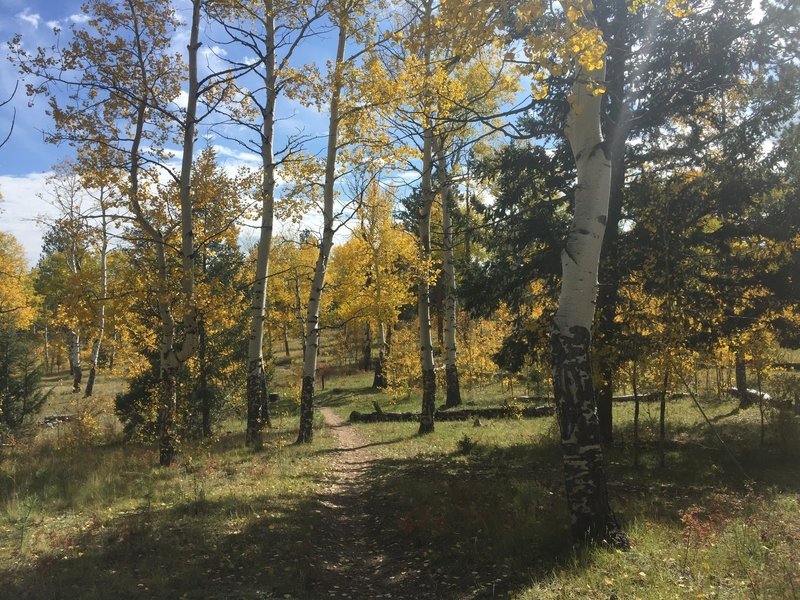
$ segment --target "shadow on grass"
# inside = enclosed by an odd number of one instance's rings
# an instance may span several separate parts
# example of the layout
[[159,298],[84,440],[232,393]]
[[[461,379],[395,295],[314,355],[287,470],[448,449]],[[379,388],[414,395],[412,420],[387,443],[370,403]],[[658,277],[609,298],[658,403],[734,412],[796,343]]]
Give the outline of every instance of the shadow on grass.
[[[233,494],[207,501],[201,491],[170,508],[147,507],[116,516],[88,516],[82,531],[71,538],[49,540],[59,552],[18,563],[2,594],[15,598],[270,598],[274,597],[321,598],[333,590],[365,599],[371,596],[360,586],[368,576],[396,598],[446,598],[505,597],[560,572],[577,569],[568,533],[559,445],[547,437],[529,443],[502,447],[480,444],[468,455],[440,452],[413,457],[386,457],[365,462],[362,477],[334,496],[316,496],[287,492],[243,498]],[[666,469],[658,469],[652,444],[644,445],[640,470],[630,466],[630,446],[610,448],[608,458],[613,502],[625,522],[658,520],[680,529],[680,511],[709,502],[719,490],[744,491],[744,482],[738,470],[725,464],[725,452],[715,447],[711,434],[694,426],[672,427]],[[758,484],[800,489],[793,460],[782,459],[777,448],[750,445],[757,436],[757,424],[730,422],[717,430]],[[350,540],[350,530],[340,530],[338,543],[319,535],[332,512],[324,510],[326,503],[355,508],[354,515],[365,520],[368,539]],[[373,565],[352,561],[352,544],[364,544],[383,556]],[[240,438],[231,436],[218,442],[220,451],[233,450]],[[398,444],[409,438],[398,438],[366,446]],[[630,429],[620,428],[618,438],[630,440]],[[337,452],[320,448],[310,454],[321,456]],[[262,456],[249,454],[247,459],[257,463]]]
[[[406,437],[400,437],[390,440],[368,443],[353,447],[347,448],[332,448],[319,450],[313,453],[315,455],[320,455],[343,454],[373,447],[394,445],[408,440],[411,436]],[[345,423],[341,425],[325,425],[331,429],[339,427],[349,426]]]
[[315,401],[321,406],[325,406],[333,408],[350,405],[355,400],[365,396],[375,395],[377,397],[381,395],[381,390],[376,390],[370,386],[366,386],[357,388],[343,388],[331,387],[330,384],[326,390],[319,390],[315,396]]

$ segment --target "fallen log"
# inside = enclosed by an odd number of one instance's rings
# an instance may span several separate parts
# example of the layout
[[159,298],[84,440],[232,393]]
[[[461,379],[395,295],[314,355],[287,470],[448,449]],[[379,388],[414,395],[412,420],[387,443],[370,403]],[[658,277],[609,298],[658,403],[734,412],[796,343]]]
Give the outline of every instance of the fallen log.
[[66,423],[72,421],[74,417],[73,415],[53,415],[51,416],[47,416],[39,420],[37,423],[40,427],[54,427],[62,423]]
[[[747,389],[746,391],[747,399],[753,402],[759,402],[770,403],[774,401],[772,396],[764,392],[760,392],[754,389]],[[724,391],[728,394],[740,399],[742,399],[738,389],[732,387],[725,390]],[[777,400],[775,404],[781,404],[785,401]]]
[[[649,393],[638,394],[638,400],[641,402],[653,402],[660,401],[661,397],[661,392],[647,392]],[[633,395],[619,395],[612,398],[614,402],[634,402],[637,398]],[[690,394],[683,392],[668,393],[668,399],[672,400],[690,397]]]
[[[541,406],[534,406],[518,407],[508,406],[468,409],[446,410],[437,410],[434,414],[434,421],[463,421],[473,419],[498,419],[521,418],[533,418],[552,415],[555,409],[551,404]],[[349,421],[365,423],[384,422],[401,422],[418,421],[420,417],[419,413],[407,412],[400,413],[377,410],[372,413],[362,413],[358,411],[350,412]]]

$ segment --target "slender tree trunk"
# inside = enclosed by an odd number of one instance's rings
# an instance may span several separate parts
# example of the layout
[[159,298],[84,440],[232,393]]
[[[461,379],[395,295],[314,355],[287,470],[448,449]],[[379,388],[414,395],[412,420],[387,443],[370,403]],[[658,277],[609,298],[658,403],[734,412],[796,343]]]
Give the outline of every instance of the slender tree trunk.
[[640,400],[638,393],[638,381],[637,364],[634,359],[632,367],[632,388],[634,399],[634,428],[633,437],[634,467],[638,469],[639,465],[640,444],[639,435]]
[[666,433],[665,422],[666,404],[669,382],[669,368],[667,368],[664,373],[663,388],[660,397],[659,431],[659,440],[658,444],[659,452],[659,463],[661,468],[665,467],[665,443]]
[[630,114],[625,95],[626,75],[629,71],[630,45],[628,27],[628,9],[625,0],[614,0],[603,4],[603,17],[600,24],[604,38],[609,43],[608,56],[608,69],[605,83],[608,106],[603,125],[611,160],[611,172],[608,217],[601,254],[600,273],[600,284],[597,300],[597,310],[598,314],[595,344],[595,358],[599,374],[597,405],[602,441],[607,444],[613,442],[613,398],[616,374],[619,369],[619,352],[617,348],[619,328],[616,318],[619,299],[619,287],[623,272],[623,258],[620,253],[619,224],[621,218],[626,172],[625,148],[630,129]]
[[198,326],[198,345],[197,358],[199,374],[198,388],[201,407],[201,425],[202,437],[207,438],[211,437],[212,433],[212,398],[209,387],[208,380],[207,343],[207,337],[204,320],[200,319]]
[[69,352],[71,369],[71,373],[73,380],[73,393],[79,392],[81,387],[82,374],[80,350],[80,346],[81,342],[79,333],[75,330],[71,330],[69,334]]
[[372,340],[371,327],[369,323],[364,324],[363,356],[363,370],[368,371],[372,369]]
[[44,342],[44,362],[45,366],[50,374],[52,370],[49,347],[49,334],[48,323],[45,321],[43,334]]
[[283,339],[285,356],[290,358],[289,334],[289,330],[288,323],[284,321],[283,328]]
[[[139,187],[140,149],[147,118],[148,100],[144,98],[138,100],[133,137],[129,153],[130,163],[128,197],[137,223],[149,236],[155,245],[158,276],[157,304],[161,323],[161,338],[159,342],[160,370],[160,397],[158,410],[160,442],[159,461],[162,466],[170,466],[178,450],[177,403],[177,382],[180,365],[194,354],[197,344],[197,312],[194,295],[194,243],[191,181],[194,140],[196,128],[199,87],[197,71],[197,54],[199,46],[199,31],[201,0],[192,0],[192,12],[188,50],[188,97],[183,128],[183,150],[179,180],[180,198],[181,262],[181,290],[185,307],[183,322],[183,344],[177,348],[175,344],[176,327],[172,311],[168,281],[165,235],[150,222],[139,201],[138,194]],[[133,32],[137,43],[133,46],[141,53],[141,41],[138,30]],[[146,74],[141,73],[144,85],[148,85]]]
[[385,325],[381,322],[378,327],[378,356],[374,363],[374,378],[372,387],[376,389],[385,389],[387,386],[387,382],[384,363],[386,356],[386,346]]
[[756,375],[760,420],[760,444],[763,448],[765,444],[765,433],[766,429],[765,424],[765,412],[764,397],[762,391],[762,377],[760,368],[757,368]]
[[[434,418],[436,394],[436,383],[430,313],[430,287],[428,277],[423,274],[418,284],[418,311],[421,371],[422,377],[422,402],[419,433],[426,434],[434,431]],[[423,202],[420,208],[419,223],[419,232],[422,254],[426,264],[430,264],[431,255],[430,223],[433,198],[433,192],[431,183],[432,157],[432,132],[428,127],[423,134],[423,159],[422,186]]]
[[[162,321],[161,362],[162,394],[160,411],[162,419],[161,430],[161,442],[159,459],[161,466],[170,466],[178,451],[179,439],[177,416],[177,385],[180,366],[193,356],[197,347],[197,330],[198,316],[194,296],[194,259],[195,253],[191,188],[193,152],[199,91],[197,55],[200,44],[199,33],[201,0],[192,0],[192,16],[190,24],[190,37],[188,45],[188,97],[183,128],[183,148],[179,183],[180,197],[181,265],[181,291],[186,307],[183,318],[183,344],[175,346],[176,325],[166,293],[159,301]],[[168,288],[165,250],[167,241],[161,233],[158,243],[160,258],[161,283],[165,292]]]
[[301,394],[300,421],[297,443],[309,443],[313,441],[314,393],[315,380],[320,340],[320,331],[319,324],[321,300],[324,287],[328,261],[333,243],[333,215],[334,187],[336,180],[335,170],[338,150],[339,110],[341,92],[343,85],[343,66],[345,47],[348,34],[346,22],[343,18],[339,25],[335,70],[333,76],[333,86],[329,109],[329,129],[323,195],[323,235],[321,240],[307,307],[305,345]]
[[[436,383],[431,324],[431,293],[428,274],[424,272],[418,282],[418,295],[417,302],[422,391],[422,402],[418,434],[428,434],[434,431],[434,419],[436,395]],[[426,92],[423,102],[425,113],[423,117],[423,147],[421,181],[422,202],[419,209],[418,229],[421,254],[425,265],[430,265],[432,260],[431,241],[431,215],[434,196],[432,181],[433,159],[433,144],[432,103]],[[424,51],[425,80],[429,82],[432,76],[430,43],[426,39]],[[425,0],[424,5],[424,22],[426,27],[430,27],[432,19],[432,0]]]
[[118,335],[115,330],[112,339],[112,343],[110,348],[108,369],[110,373],[113,372],[116,350]]
[[752,398],[748,393],[746,371],[746,365],[743,353],[741,349],[737,349],[734,355],[734,369],[736,386],[740,401],[739,408],[744,409],[750,407],[752,404]]
[[295,308],[296,318],[300,328],[301,334],[301,347],[303,360],[305,360],[306,352],[306,340],[305,323],[302,311],[302,303],[299,277],[296,276],[294,281],[295,295]]
[[444,304],[445,320],[444,331],[445,353],[446,407],[452,407],[459,406],[462,402],[459,381],[457,358],[457,303],[451,210],[452,210],[453,195],[449,180],[443,142],[439,141],[436,145],[437,163],[442,203],[443,235],[443,269],[445,292],[445,300]]
[[97,333],[92,345],[90,361],[90,369],[85,391],[85,397],[92,396],[99,356],[105,328],[105,300],[107,296],[107,260],[108,240],[107,225],[106,204],[103,195],[103,190],[101,190],[99,203],[101,212],[101,232],[100,261],[100,286],[101,300],[99,308]]
[[591,335],[600,253],[607,215],[611,170],[610,160],[606,154],[600,130],[600,115],[601,95],[593,95],[587,86],[590,80],[601,82],[605,79],[604,69],[588,72],[578,65],[567,124],[566,133],[577,166],[577,184],[575,190],[575,213],[562,256],[562,279],[558,308],[554,319],[551,339],[553,381],[563,454],[567,500],[573,535],[576,541],[596,542],[605,541],[616,547],[626,548],[630,545],[626,534],[622,531],[610,506],[593,386],[590,353]]
[[[274,143],[274,134],[276,87],[274,12],[271,0],[265,0],[266,34],[265,41],[267,54],[264,86],[267,97],[262,110],[261,149],[262,175],[261,188],[261,222],[251,306],[251,328],[248,346],[247,413],[246,444],[260,448],[262,444],[262,430],[265,423],[270,424],[269,403],[266,395],[266,375],[263,353],[268,277],[273,232],[275,184]],[[288,354],[288,338],[285,346]]]

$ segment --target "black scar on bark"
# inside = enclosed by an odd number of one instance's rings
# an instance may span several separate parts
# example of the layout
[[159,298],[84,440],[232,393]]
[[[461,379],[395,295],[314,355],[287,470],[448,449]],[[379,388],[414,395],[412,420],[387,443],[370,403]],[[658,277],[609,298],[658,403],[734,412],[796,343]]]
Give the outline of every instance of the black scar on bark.
[[566,335],[555,326],[551,335],[552,357],[552,368],[557,415],[561,434],[566,492],[569,510],[572,521],[572,534],[575,542],[594,544],[599,543],[622,549],[630,549],[630,540],[620,526],[611,508],[608,495],[607,480],[600,441],[600,433],[595,404],[591,372],[590,347],[591,338],[588,328],[573,326]]
[[302,380],[300,415],[300,427],[296,444],[309,443],[313,442],[313,408],[314,380],[314,376],[304,376]]

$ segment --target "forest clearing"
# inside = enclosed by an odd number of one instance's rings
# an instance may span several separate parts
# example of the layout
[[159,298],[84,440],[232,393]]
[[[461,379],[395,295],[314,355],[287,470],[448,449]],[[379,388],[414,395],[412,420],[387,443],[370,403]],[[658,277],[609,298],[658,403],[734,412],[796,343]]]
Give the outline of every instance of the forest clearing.
[[[319,397],[329,423],[318,420],[314,446],[295,445],[297,404],[280,399],[273,411],[273,428],[265,432],[264,448],[255,454],[244,447],[244,420],[228,419],[221,432],[210,439],[188,443],[171,469],[157,467],[157,450],[125,444],[109,415],[118,379],[98,380],[99,395],[90,402],[99,429],[83,429],[76,422],[42,430],[37,439],[3,450],[0,543],[5,598],[504,598],[794,598],[800,582],[800,503],[797,421],[789,432],[777,418],[769,424],[766,446],[760,444],[758,407],[738,410],[738,399],[703,399],[703,406],[724,444],[724,448],[688,399],[669,401],[665,468],[658,467],[658,403],[643,406],[639,468],[632,463],[632,404],[619,404],[614,444],[607,450],[612,501],[634,544],[629,552],[574,548],[570,542],[557,430],[553,417],[438,423],[435,436],[418,437],[415,423],[345,424],[351,410],[370,412],[374,401],[391,410],[413,410],[420,398],[396,400],[371,388],[371,373],[357,372],[330,377]],[[509,391],[493,384],[466,393],[467,406],[478,407],[513,401]],[[87,400],[75,399],[63,374],[55,397],[41,415],[73,411]],[[352,438],[341,440],[343,428]]]
[[800,3],[794,0],[134,0],[0,1],[0,76],[0,598],[383,598],[798,599],[800,587]]

